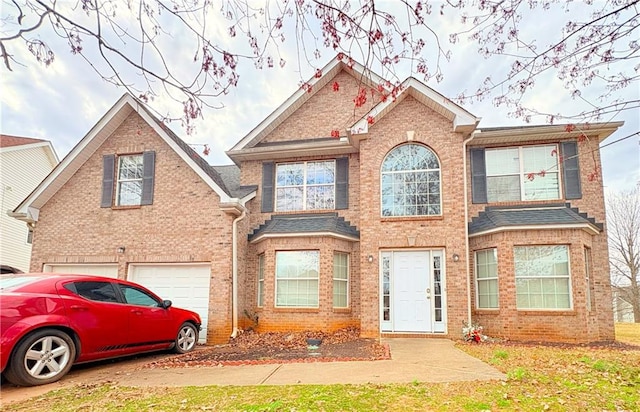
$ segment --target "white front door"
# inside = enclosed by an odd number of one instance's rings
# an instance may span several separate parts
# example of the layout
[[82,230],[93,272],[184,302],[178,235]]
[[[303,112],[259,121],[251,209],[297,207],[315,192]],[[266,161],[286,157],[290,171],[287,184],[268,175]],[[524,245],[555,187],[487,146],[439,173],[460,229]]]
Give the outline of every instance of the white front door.
[[406,332],[426,332],[431,331],[431,312],[428,301],[429,297],[428,291],[430,287],[429,256],[429,252],[396,252],[394,255],[392,272],[394,277],[393,298],[395,309],[393,313],[394,330]]
[[446,296],[444,292],[443,251],[390,251],[381,253],[381,328],[382,332],[419,333],[445,332],[446,326],[445,300]]

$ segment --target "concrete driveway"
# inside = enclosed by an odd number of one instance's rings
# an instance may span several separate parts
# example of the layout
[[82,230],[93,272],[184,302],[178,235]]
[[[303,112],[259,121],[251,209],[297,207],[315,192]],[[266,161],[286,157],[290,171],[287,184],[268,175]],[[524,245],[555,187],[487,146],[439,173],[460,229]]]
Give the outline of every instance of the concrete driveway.
[[140,367],[154,360],[169,355],[159,354],[113,362],[74,367],[71,372],[60,381],[53,384],[30,388],[21,388],[3,383],[1,393],[2,403],[26,399],[52,390],[79,384],[92,384],[107,382],[123,386],[146,387],[202,386],[213,385],[279,385],[302,384],[359,384],[376,383],[447,382],[489,380],[504,380],[506,376],[491,366],[455,348],[453,341],[445,339],[394,338],[381,340],[390,347],[392,360],[371,361],[297,363],[254,365],[148,369]]

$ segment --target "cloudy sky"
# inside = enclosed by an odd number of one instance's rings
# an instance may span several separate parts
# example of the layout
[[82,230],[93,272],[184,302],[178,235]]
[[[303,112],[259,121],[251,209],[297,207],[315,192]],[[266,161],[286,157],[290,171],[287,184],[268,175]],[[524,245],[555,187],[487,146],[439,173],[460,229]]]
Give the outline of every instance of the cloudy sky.
[[[13,64],[11,72],[2,65],[0,69],[0,132],[4,134],[45,139],[51,141],[59,157],[63,158],[125,91],[101,79],[82,58],[69,52],[66,44],[45,31],[40,36],[52,41],[58,47],[55,62],[47,68],[36,63],[24,47],[12,48],[12,52],[23,65]],[[256,70],[249,61],[241,61],[238,86],[216,102],[222,108],[205,110],[202,119],[197,122],[195,134],[187,135],[178,122],[169,126],[189,144],[207,144],[212,150],[206,158],[211,164],[231,164],[224,153],[297,90],[301,79],[309,79],[317,67],[322,67],[336,55],[332,50],[321,49],[321,57],[311,65],[299,59],[293,35],[280,46],[279,52],[287,63],[282,69],[276,64],[275,68]],[[445,78],[440,82],[430,81],[426,84],[446,96],[454,97],[463,91],[474,91],[487,76],[508,70],[506,59],[485,60],[477,54],[475,44],[461,40],[456,46],[445,45],[452,50],[452,60],[440,64]],[[640,149],[638,135],[601,148],[603,163],[603,181],[607,190],[629,190],[640,182]],[[557,79],[551,75],[538,79],[534,93],[527,97],[526,104],[540,111],[559,113],[579,107],[581,103],[572,99]],[[508,117],[506,109],[494,107],[490,100],[464,107],[482,119],[480,127],[523,125],[522,121]],[[188,66],[193,64],[194,46],[175,25],[170,33],[172,51],[170,59]],[[626,112],[600,121],[625,121],[625,125],[605,141],[603,145],[640,131],[640,113]],[[540,36],[555,29],[561,22],[561,16],[525,19],[521,27],[523,33],[529,31]],[[442,41],[446,42],[451,31],[457,28],[460,20],[455,15],[433,22]],[[218,44],[229,45],[227,33],[228,21],[213,20],[209,34]],[[180,114],[181,107],[162,95],[153,104],[157,110]],[[622,91],[624,99],[639,99],[640,91],[636,85]],[[397,75],[402,79],[412,74],[408,68],[398,68]],[[0,12],[5,19],[8,7],[1,7]],[[91,55],[91,45],[87,43],[84,49]],[[534,119],[535,124],[544,124],[544,119]],[[5,34],[8,28],[5,24],[2,28]]]

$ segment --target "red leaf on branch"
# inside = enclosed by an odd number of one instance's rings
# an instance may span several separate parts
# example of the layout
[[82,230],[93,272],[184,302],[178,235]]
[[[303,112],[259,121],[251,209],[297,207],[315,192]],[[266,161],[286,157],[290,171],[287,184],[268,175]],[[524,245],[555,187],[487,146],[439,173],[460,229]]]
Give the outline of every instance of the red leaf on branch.
[[541,170],[538,174],[539,176],[544,177],[545,177],[546,173],[546,171],[545,170]]
[[533,181],[535,178],[535,173],[528,173],[527,175],[527,179],[530,181]]
[[333,91],[335,92],[339,91],[340,86],[338,82],[337,81],[333,83]]
[[573,124],[567,124],[565,128],[566,132],[570,133],[576,129],[576,126]]
[[579,137],[578,135],[578,142],[583,142],[587,140],[589,138],[585,135],[587,134],[581,133]]
[[307,82],[303,83],[302,83],[300,87],[302,87],[300,88],[308,93],[311,93],[312,89],[312,86]]
[[314,77],[317,78],[321,78],[322,76],[322,70],[320,69],[316,69],[316,71]]
[[355,104],[356,107],[361,107],[366,103],[367,99],[367,94],[366,89],[362,88],[363,89],[360,89],[358,94],[353,100]]
[[368,116],[367,119],[368,124],[374,124],[375,120],[373,116]]
[[203,154],[206,156],[208,156],[210,152],[210,149],[207,144],[204,144]]
[[335,129],[331,131],[331,137],[334,138],[339,138],[340,136],[340,131]]

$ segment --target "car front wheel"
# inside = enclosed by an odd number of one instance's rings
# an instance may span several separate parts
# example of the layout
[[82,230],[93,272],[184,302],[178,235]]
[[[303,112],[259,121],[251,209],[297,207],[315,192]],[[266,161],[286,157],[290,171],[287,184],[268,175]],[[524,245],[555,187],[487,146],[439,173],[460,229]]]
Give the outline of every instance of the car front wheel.
[[10,363],[4,374],[8,381],[19,386],[32,386],[52,383],[62,378],[70,369],[75,358],[76,350],[74,343],[70,336],[63,332],[55,329],[43,329],[29,334],[19,343],[10,359]]
[[185,322],[180,326],[175,342],[174,352],[182,354],[192,351],[195,347],[198,340],[198,331],[195,326],[191,323]]

